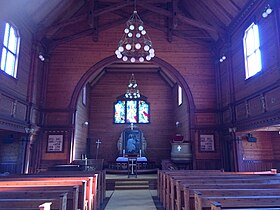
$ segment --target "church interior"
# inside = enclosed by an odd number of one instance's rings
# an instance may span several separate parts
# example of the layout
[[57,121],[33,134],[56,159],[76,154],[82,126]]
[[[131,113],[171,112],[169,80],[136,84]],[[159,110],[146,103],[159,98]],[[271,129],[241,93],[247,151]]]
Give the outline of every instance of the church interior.
[[[104,180],[104,170],[111,174],[158,174],[157,183],[158,196],[165,209],[175,209],[174,204],[164,197],[165,189],[159,185],[165,176],[159,171],[188,171],[219,171],[239,174],[280,170],[280,113],[280,2],[275,0],[96,0],[12,0],[0,2],[0,138],[0,175],[16,177],[52,173],[83,173],[87,175],[96,172]],[[99,209],[98,205],[83,204],[83,209]],[[102,192],[97,203],[102,203]]]

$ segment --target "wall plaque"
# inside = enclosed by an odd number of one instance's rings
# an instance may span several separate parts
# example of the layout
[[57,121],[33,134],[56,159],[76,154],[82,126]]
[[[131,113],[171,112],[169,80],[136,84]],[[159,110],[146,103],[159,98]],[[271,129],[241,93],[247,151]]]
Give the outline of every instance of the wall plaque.
[[47,152],[63,152],[63,138],[64,138],[63,134],[51,134],[49,135],[48,136],[48,141],[47,148]]
[[200,151],[203,152],[211,152],[215,151],[215,147],[214,136],[213,134],[201,134],[200,137]]

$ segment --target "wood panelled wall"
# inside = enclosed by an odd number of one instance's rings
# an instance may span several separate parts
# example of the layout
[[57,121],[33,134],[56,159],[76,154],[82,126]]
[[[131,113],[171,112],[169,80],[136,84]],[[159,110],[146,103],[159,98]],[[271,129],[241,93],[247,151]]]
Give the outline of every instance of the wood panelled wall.
[[240,144],[239,150],[238,152],[240,157],[239,160],[239,171],[246,171],[269,170],[274,167],[279,169],[279,165],[278,163],[280,159],[278,153],[280,136],[278,132],[274,131],[254,131],[249,133],[256,138],[256,142],[249,142],[246,137],[248,133],[241,133],[237,134],[240,135],[238,139],[240,140],[239,144]]
[[[90,104],[89,95],[88,93],[90,90],[88,85],[85,85],[85,90],[84,94],[82,89],[78,99],[77,104],[77,108],[75,118],[75,125],[74,140],[73,145],[74,149],[73,154],[73,159],[81,159],[82,155],[85,154],[89,153],[89,148],[87,148],[87,144],[89,125],[90,127],[89,120],[89,108]],[[82,98],[86,97],[85,98],[85,99]]]
[[[170,158],[170,142],[175,133],[174,113],[173,100],[177,99],[172,94],[172,89],[161,76],[156,72],[150,73],[148,68],[146,73],[134,73],[140,93],[148,98],[147,102],[150,103],[150,124],[137,124],[136,126],[143,131],[144,136],[147,142],[147,158],[150,160],[155,161],[159,164],[162,159]],[[127,124],[114,124],[113,118],[114,112],[114,103],[117,102],[116,98],[126,92],[131,73],[114,73],[113,71],[104,74],[104,76],[92,87],[90,97],[91,104],[90,107],[90,134],[92,155],[96,156],[96,140],[99,139],[102,141],[99,152],[99,157],[108,161],[115,161],[118,156],[117,143],[123,130],[131,125]]]
[[[73,111],[77,107],[69,107],[74,90],[80,85],[84,85],[81,79],[85,74],[89,75],[87,83],[92,80],[89,71],[93,75],[99,70],[94,67],[114,54],[115,49],[120,37],[122,36],[123,28],[119,26],[100,33],[98,42],[93,42],[89,36],[61,44],[51,51],[48,72],[48,84],[46,96],[46,108],[44,126],[49,129],[54,128],[64,128],[71,132]],[[193,130],[189,133],[185,131],[187,138],[194,142],[199,140],[195,134],[202,128],[214,131],[217,123],[216,102],[216,85],[213,59],[208,47],[175,37],[170,44],[166,39],[164,33],[151,28],[147,28],[156,50],[156,55],[165,62],[175,68],[177,72],[168,72],[175,75],[179,73],[188,86],[196,109],[192,110],[194,118],[189,125]],[[136,77],[141,92],[149,98],[152,107],[151,114],[152,123],[149,125],[141,125],[148,143],[148,151],[150,159],[159,161],[170,157],[170,146],[169,142],[175,133],[175,117],[185,110],[174,112],[174,105],[176,98],[170,89],[168,93],[167,90],[168,85],[158,76],[146,72]],[[96,140],[99,138],[102,142],[99,156],[109,161],[115,160],[117,152],[117,146],[116,144],[121,132],[126,126],[114,125],[112,120],[113,102],[117,96],[121,95],[125,91],[129,78],[128,74],[125,78],[117,75],[107,82],[107,76],[114,73],[111,70],[110,74],[106,73],[97,84],[92,87],[91,91],[90,102],[92,105],[90,109],[90,131],[88,136],[91,141],[91,155],[95,156]],[[66,144],[71,145],[70,141],[75,141],[74,138],[66,139]],[[186,118],[181,121],[188,123],[188,113],[184,113]],[[215,157],[219,157],[219,148],[217,148]],[[108,62],[99,68],[103,68],[110,65]],[[168,107],[161,107],[166,103]],[[161,115],[154,111],[159,110]],[[185,102],[190,99],[184,98]],[[160,119],[164,116],[164,120]],[[152,85],[154,83],[158,85]]]
[[[262,9],[267,5],[262,4],[261,7],[255,8],[255,12],[250,14],[244,22],[240,23],[239,27],[231,32],[230,43],[226,43],[220,52],[226,52],[228,59],[219,65],[220,72],[219,77],[220,79],[221,101],[223,112],[223,123],[227,124],[236,123],[243,129],[248,129],[258,127],[265,126],[269,123],[264,118],[271,118],[270,124],[277,124],[280,120],[279,115],[272,118],[271,114],[276,112],[280,109],[279,96],[279,80],[280,76],[279,55],[279,36],[277,28],[279,27],[279,19],[277,19],[278,10],[275,8],[274,12],[266,18],[262,18],[261,13]],[[253,21],[259,26],[260,40],[260,46],[262,58],[262,71],[256,75],[248,79],[245,79],[245,68],[244,59],[243,40],[244,32],[250,25]]]
[[[280,99],[279,97],[280,85],[279,81],[280,77],[279,52],[279,3],[272,4],[273,12],[266,18],[262,18],[262,13],[269,2],[264,1],[250,8],[250,15],[243,13],[243,18],[237,19],[235,23],[231,25],[229,29],[228,40],[221,45],[218,54],[225,54],[227,58],[224,62],[217,64],[218,77],[220,86],[218,88],[219,92],[221,115],[221,129],[224,129],[221,139],[226,145],[231,143],[227,141],[229,133],[228,128],[236,127],[238,132],[244,132],[271,125],[280,124]],[[243,150],[239,152],[239,170],[253,170],[268,169],[274,165],[275,159],[280,159],[275,156],[273,151],[275,134],[273,135],[269,132],[264,130],[261,132],[257,132],[257,143],[242,142]],[[262,71],[247,80],[245,77],[245,71],[243,41],[244,32],[253,22],[258,25],[260,38],[260,47],[262,59]]]

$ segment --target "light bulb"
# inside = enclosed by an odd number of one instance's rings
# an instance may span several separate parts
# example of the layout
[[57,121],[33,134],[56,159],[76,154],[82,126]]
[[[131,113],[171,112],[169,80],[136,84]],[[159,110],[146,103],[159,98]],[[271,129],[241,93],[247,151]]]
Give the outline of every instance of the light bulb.
[[263,18],[265,18],[269,15],[265,12],[263,12],[262,15]]
[[129,33],[129,29],[127,27],[124,31],[126,34]]
[[223,57],[222,55],[222,59],[225,60],[226,58],[225,54]]
[[130,25],[129,28],[130,30],[134,30],[135,26],[134,28],[134,25]]
[[118,49],[119,52],[123,52],[124,50],[123,46],[120,46]]
[[135,62],[135,58],[133,57],[129,60],[133,63]]
[[136,49],[140,49],[141,48],[141,44],[139,43],[138,42],[135,46]]
[[120,54],[119,50],[116,50],[115,53],[116,55]]
[[141,56],[139,59],[140,62],[143,62],[144,60],[143,56],[142,58]]
[[125,61],[129,60],[128,59],[127,56],[123,56],[122,60]]
[[139,34],[138,32],[136,35],[137,38],[140,38],[141,36],[140,32]]
[[145,51],[147,51],[151,48],[147,45],[145,45],[144,48]]
[[154,49],[152,47],[149,51],[150,54],[154,54]]
[[272,10],[269,6],[266,11],[266,12],[268,15],[272,13]]
[[141,32],[142,35],[145,35],[146,33],[145,29],[144,31],[143,29]]
[[128,37],[132,37],[132,33],[130,33],[132,32],[128,33]]
[[150,61],[151,60],[151,56],[147,55],[146,58],[147,61]]
[[126,44],[126,49],[129,50],[131,49],[131,45],[130,44]]
[[144,28],[141,24],[138,28],[141,32]]
[[121,59],[119,58],[122,58],[122,54],[118,54],[117,57],[117,58]]

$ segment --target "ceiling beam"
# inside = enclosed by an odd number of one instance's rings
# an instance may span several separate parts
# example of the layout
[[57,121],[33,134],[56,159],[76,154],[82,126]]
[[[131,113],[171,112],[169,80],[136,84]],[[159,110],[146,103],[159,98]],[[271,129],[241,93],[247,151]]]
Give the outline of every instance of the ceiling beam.
[[[197,21],[193,19],[188,18],[183,15],[179,14],[176,15],[179,20],[183,22],[201,29],[203,29],[209,32],[217,34],[215,38],[219,36],[218,35],[217,30],[213,27],[209,25],[202,22]],[[170,12],[162,8],[155,6],[154,5],[141,2],[137,3],[137,4],[146,9],[161,15],[168,17],[169,17],[173,14],[170,14]]]
[[127,6],[132,5],[133,5],[133,2],[131,2],[125,1],[125,2],[114,4],[110,6],[103,8],[97,9],[93,11],[93,16],[96,17],[101,15],[104,14],[115,11]]

